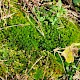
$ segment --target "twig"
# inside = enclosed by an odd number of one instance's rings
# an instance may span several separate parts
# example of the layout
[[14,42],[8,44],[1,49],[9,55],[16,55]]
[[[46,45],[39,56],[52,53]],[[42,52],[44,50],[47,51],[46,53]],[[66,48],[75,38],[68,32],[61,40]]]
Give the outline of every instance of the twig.
[[1,30],[13,27],[20,26],[29,26],[29,24],[18,24],[18,25],[6,26],[8,27],[0,28],[0,30]]
[[54,51],[54,57],[56,52],[61,53],[63,53],[58,50],[64,50],[66,48],[55,48],[52,52]]
[[33,68],[43,57],[42,55],[40,58],[36,60],[36,61],[33,65],[28,72],[29,73]]
[[2,80],[6,80],[4,78],[0,76],[0,79]]
[[55,3],[52,2],[45,2],[47,3],[40,4],[40,6],[51,5]]
[[1,17],[1,19],[0,20],[8,18],[14,15],[15,13],[12,14]]
[[75,17],[79,17],[76,12],[69,10],[68,9],[68,13],[74,16]]
[[0,62],[3,62],[8,60],[0,60]]

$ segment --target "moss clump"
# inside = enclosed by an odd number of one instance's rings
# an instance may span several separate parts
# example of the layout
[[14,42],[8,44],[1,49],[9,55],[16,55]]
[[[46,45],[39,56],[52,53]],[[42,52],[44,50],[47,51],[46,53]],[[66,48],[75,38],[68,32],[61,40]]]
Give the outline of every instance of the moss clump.
[[[43,25],[45,37],[41,36],[39,32],[31,25],[22,27],[19,26],[11,28],[12,29],[7,30],[7,34],[4,35],[8,36],[6,38],[8,39],[9,43],[9,45],[13,46],[17,46],[19,50],[20,49],[24,49],[29,50],[33,49],[40,50],[38,49],[45,50],[43,49],[49,50],[53,50],[53,48],[60,47],[64,47],[71,44],[75,42],[78,42],[79,40],[79,33],[80,33],[76,25],[73,23],[69,21],[64,18],[60,18],[60,19],[62,23],[63,24],[58,24],[58,22],[56,22],[53,26],[51,25],[46,25],[44,22],[44,27]],[[18,24],[22,23],[26,23],[27,20],[22,18],[21,16],[14,16],[17,18],[13,18],[10,23],[12,24],[17,23],[15,24],[20,23]],[[61,27],[63,28],[60,28]]]
[[[64,73],[63,67],[61,61],[59,60],[58,62],[58,58],[60,57],[56,57],[51,53],[47,51],[31,51],[29,54],[28,52],[23,50],[17,51],[13,50],[8,47],[4,47],[0,46],[0,59],[5,61],[1,62],[0,67],[1,73],[0,71],[0,76],[5,77],[6,74],[7,76],[7,80],[8,78],[11,79],[13,78],[10,76],[14,76],[15,80],[18,78],[16,77],[17,75],[18,74],[22,76],[26,74],[28,78],[28,79],[31,78],[30,80],[37,79],[35,80],[41,79],[42,79],[42,78],[46,80],[48,78],[50,77],[48,76],[58,78],[60,76]],[[32,65],[33,67],[31,70]],[[51,75],[52,74],[54,75]],[[38,76],[39,75],[41,76]]]
[[[53,5],[50,5],[52,6],[48,6],[50,7],[50,11],[48,11],[47,12],[46,7],[40,7],[38,11],[36,7],[34,10],[35,11],[36,11],[37,18],[39,19],[42,27],[43,33],[44,31],[44,37],[40,34],[34,26],[36,26],[38,29],[38,24],[35,24],[37,23],[33,20],[34,19],[30,17],[29,19],[27,18],[28,14],[27,16],[22,12],[18,10],[14,10],[16,11],[16,13],[12,18],[11,20],[11,18],[7,19],[7,24],[8,26],[12,26],[12,28],[7,29],[9,30],[4,30],[4,33],[3,31],[5,38],[6,40],[7,38],[8,44],[8,45],[12,47],[13,49],[16,45],[20,51],[20,49],[30,50],[34,50],[32,49],[39,50],[48,50],[50,51],[54,49],[52,48],[60,47],[64,47],[71,44],[75,42],[78,42],[80,38],[80,33],[76,25],[68,19],[61,17],[59,16],[63,16],[61,15],[65,14],[65,10],[62,8],[61,9],[57,6],[53,7]],[[53,9],[56,13],[53,17],[52,13],[53,15]],[[23,26],[20,26],[20,24],[23,24]],[[14,25],[17,25],[15,28]],[[30,19],[31,21],[28,20]]]

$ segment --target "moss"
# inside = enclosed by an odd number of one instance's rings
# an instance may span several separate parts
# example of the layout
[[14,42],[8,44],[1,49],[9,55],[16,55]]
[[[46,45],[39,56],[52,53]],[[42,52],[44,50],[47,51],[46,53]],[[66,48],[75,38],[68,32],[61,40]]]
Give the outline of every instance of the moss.
[[[39,49],[44,50],[44,49],[49,50],[53,50],[53,48],[60,47],[64,47],[69,45],[75,42],[79,42],[79,37],[80,37],[79,33],[80,33],[76,25],[73,23],[69,21],[64,18],[61,18],[61,20],[63,24],[63,27],[65,28],[58,28],[61,27],[57,24],[56,24],[53,26],[43,26],[45,27],[44,29],[45,37],[41,36],[39,32],[32,26],[31,25],[29,26],[20,27],[20,26],[9,29],[7,36],[8,36],[9,44],[9,45],[14,46],[12,45],[16,46],[15,45],[20,49],[25,49],[30,50],[34,48],[34,49],[39,50]],[[23,18],[18,22],[19,20],[19,17],[18,17],[14,19],[13,17],[12,21],[16,19],[16,22],[15,22],[15,20],[12,24],[14,24],[14,22],[16,23],[17,21],[19,24],[21,22],[22,23],[27,22],[24,20],[23,22]]]
[[[78,37],[80,37],[80,33],[78,28],[74,23],[70,21],[65,19],[66,18],[63,18],[61,19],[64,26],[64,28],[62,29],[60,29],[60,33],[62,33],[61,36],[61,37],[60,41],[64,43],[63,46],[66,47],[64,46],[69,45],[76,42],[79,42],[80,38]],[[66,23],[65,24],[65,22],[66,22]]]
[[[35,80],[39,79],[44,78],[44,80],[47,80],[49,77],[57,79],[59,77],[64,73],[63,66],[61,59],[57,53],[54,57],[53,53],[51,53],[54,48],[59,47],[64,47],[69,45],[75,42],[80,42],[80,34],[79,30],[75,24],[69,20],[65,18],[55,16],[57,15],[59,16],[62,12],[63,15],[64,13],[63,9],[59,14],[59,12],[57,9],[59,7],[55,7],[56,11],[53,10],[51,6],[50,5],[51,11],[46,11],[46,9],[43,9],[43,6],[40,12],[36,12],[40,21],[42,28],[43,33],[44,31],[44,36],[41,35],[39,31],[35,28],[36,25],[37,29],[39,27],[37,23],[30,17],[28,18],[32,21],[30,22],[27,17],[23,12],[18,10],[14,8],[15,9],[11,9],[12,14],[14,11],[15,10],[15,15],[14,15],[10,18],[7,19],[7,27],[11,26],[12,27],[2,31],[0,31],[0,42],[3,41],[5,42],[6,39],[6,45],[4,45],[0,44],[0,59],[3,60],[7,60],[0,64],[0,71],[1,71],[0,75],[4,77],[5,77],[6,73],[9,80],[11,77],[15,77],[18,74],[23,77],[23,74],[28,73],[28,75],[26,74],[30,80],[37,79]],[[58,14],[56,13],[56,15],[54,16],[52,16],[53,12],[57,12],[58,11]],[[39,59],[40,59],[36,64],[34,63]],[[18,7],[16,4],[15,7]],[[3,21],[1,24],[1,26],[3,22],[4,23]],[[34,66],[33,67],[33,68],[30,67]],[[45,14],[46,12],[46,16]],[[44,12],[41,12],[42,11]],[[39,74],[40,73],[42,74]]]
[[[50,51],[57,47],[64,47],[69,45],[75,42],[79,42],[80,40],[80,35],[79,35],[80,33],[76,25],[68,19],[61,17],[57,17],[57,15],[56,17],[57,13],[56,14],[55,16],[52,16],[53,11],[52,13],[53,9],[54,10],[53,6],[50,6],[50,10],[52,11],[46,11],[46,9],[42,7],[41,8],[40,11],[36,11],[37,14],[39,19],[40,19],[41,25],[42,25],[42,29],[44,33],[44,37],[40,34],[34,26],[36,26],[38,29],[38,26],[34,20],[30,17],[31,21],[31,22],[29,21],[27,17],[28,15],[27,16],[22,12],[16,9],[15,12],[16,10],[16,14],[12,16],[14,17],[7,19],[7,24],[8,26],[12,26],[12,28],[7,29],[9,30],[4,30],[4,35],[6,40],[7,38],[8,44],[9,46],[13,48],[16,46],[17,46],[20,51],[20,49],[31,50],[33,49],[38,50],[48,50]],[[64,11],[61,7],[61,13],[64,13],[65,9]],[[57,11],[58,7],[55,7],[56,11]],[[18,26],[21,24],[23,24],[23,26]],[[16,26],[14,28],[14,25],[18,25]],[[40,13],[41,10],[42,11],[44,12],[42,12]],[[59,11],[58,14],[60,15]],[[45,12],[46,14],[46,15],[44,14]],[[56,18],[56,22],[55,20]]]
[[[23,51],[19,50],[21,51],[17,51],[10,49],[8,48],[10,47],[5,47],[5,48],[0,46],[0,58],[5,59],[3,60],[7,60],[1,63],[3,64],[0,64],[0,69],[1,71],[0,76],[4,77],[7,73],[7,78],[8,76],[10,80],[11,79],[10,76],[14,76],[18,74],[20,74],[22,77],[23,73],[24,75],[26,71],[27,70],[28,78],[32,78],[32,80],[36,78],[40,79],[45,78],[46,78],[47,80],[48,76],[57,78],[63,74],[64,72],[62,64],[59,60],[58,62],[58,57],[56,57],[51,53],[47,51],[32,51],[29,53],[25,51],[21,50]],[[31,70],[32,65],[33,67]],[[39,61],[37,60],[39,59],[40,59]],[[53,75],[50,74],[55,74]],[[37,61],[38,61],[37,63],[36,61]],[[36,63],[35,65],[35,61]],[[6,54],[8,55],[5,55]],[[38,73],[39,72],[41,73]],[[41,76],[38,76],[39,75]]]

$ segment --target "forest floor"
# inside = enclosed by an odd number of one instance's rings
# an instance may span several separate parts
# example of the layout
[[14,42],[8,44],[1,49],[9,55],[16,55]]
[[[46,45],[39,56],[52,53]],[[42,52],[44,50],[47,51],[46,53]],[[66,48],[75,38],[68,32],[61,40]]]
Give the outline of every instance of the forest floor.
[[0,80],[79,80],[80,78],[80,0],[70,0],[48,0],[50,1],[44,0],[29,0],[31,1],[25,0],[1,0],[0,3]]

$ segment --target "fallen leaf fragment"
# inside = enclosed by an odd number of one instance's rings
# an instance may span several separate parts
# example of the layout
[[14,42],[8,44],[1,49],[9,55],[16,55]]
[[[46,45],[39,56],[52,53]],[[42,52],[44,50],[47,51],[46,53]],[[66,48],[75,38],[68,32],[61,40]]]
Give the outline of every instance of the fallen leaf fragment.
[[70,46],[66,48],[65,49],[62,53],[61,55],[65,58],[66,62],[70,63],[74,62],[74,56]]
[[70,47],[66,47],[64,51],[63,51],[61,55],[64,57],[67,63],[71,63],[74,62],[74,57],[77,57],[78,55],[78,48],[73,46],[68,46]]

